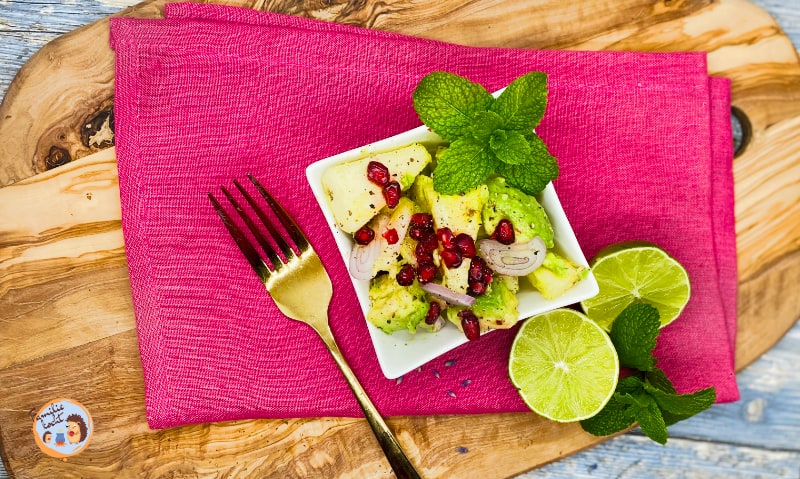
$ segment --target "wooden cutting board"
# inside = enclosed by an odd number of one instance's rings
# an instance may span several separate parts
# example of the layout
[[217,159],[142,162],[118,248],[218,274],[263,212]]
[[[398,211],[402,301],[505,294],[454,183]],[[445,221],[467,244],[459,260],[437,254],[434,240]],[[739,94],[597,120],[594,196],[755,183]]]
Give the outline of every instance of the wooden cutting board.
[[[363,420],[334,418],[242,421],[151,431],[145,423],[142,376],[120,225],[119,202],[110,108],[113,103],[113,54],[107,47],[108,21],[102,20],[56,39],[31,58],[12,84],[0,110],[0,216],[0,453],[13,478],[64,477],[392,477],[387,464]],[[766,13],[743,0],[685,1],[616,0],[611,2],[546,0],[416,1],[309,2],[238,0],[229,4],[320,18],[464,44],[538,48],[654,50],[707,50],[711,73],[733,78],[733,101],[745,120],[746,146],[735,162],[739,287],[739,330],[736,361],[739,371],[776,343],[800,315],[800,229],[795,225],[800,215],[800,62],[790,42]],[[574,425],[558,425],[530,413],[474,416],[405,417],[387,421],[424,477],[510,477],[601,442]],[[65,461],[45,456],[35,445],[31,430],[33,415],[49,400],[61,397],[79,399],[92,414],[96,429],[87,450]],[[158,18],[164,0],[153,0],[124,11],[122,15]]]

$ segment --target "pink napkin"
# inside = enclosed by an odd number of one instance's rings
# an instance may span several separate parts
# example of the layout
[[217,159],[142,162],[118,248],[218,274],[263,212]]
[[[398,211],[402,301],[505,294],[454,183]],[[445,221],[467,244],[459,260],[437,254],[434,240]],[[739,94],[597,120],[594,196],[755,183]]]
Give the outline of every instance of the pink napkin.
[[343,352],[382,414],[389,416],[529,411],[506,378],[507,355],[515,330],[495,332],[435,360],[398,380],[387,380],[382,375],[343,262],[304,176],[304,168],[314,161],[419,126],[410,95],[420,78],[432,70],[445,70],[464,75],[494,91],[531,69],[549,73],[550,104],[538,131],[559,161],[562,174],[554,185],[588,258],[612,242],[635,239],[658,242],[689,269],[694,294],[682,317],[662,332],[657,351],[660,365],[683,393],[714,385],[720,402],[739,398],[733,369],[736,281],[728,81],[708,78],[704,53],[659,54],[624,52],[584,52],[473,48],[244,9],[198,4],[167,4],[165,20],[113,18],[110,41],[116,52],[115,120],[123,224],[146,388],[147,419],[152,428],[234,419],[362,415],[356,402],[324,346],[309,328],[281,316],[207,202],[206,193],[253,172],[307,231],[335,284],[330,323]]

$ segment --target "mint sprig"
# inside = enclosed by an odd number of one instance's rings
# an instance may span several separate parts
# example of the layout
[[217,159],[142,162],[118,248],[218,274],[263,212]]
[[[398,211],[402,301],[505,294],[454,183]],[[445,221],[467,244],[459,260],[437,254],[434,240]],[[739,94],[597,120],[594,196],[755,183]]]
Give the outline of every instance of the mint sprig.
[[460,194],[478,186],[494,173],[504,176],[509,185],[516,187],[531,195],[540,193],[547,184],[558,176],[558,165],[544,143],[533,130],[540,123],[547,106],[547,75],[541,72],[530,72],[514,80],[496,99],[481,86],[455,74],[440,71],[431,73],[422,79],[412,95],[414,107],[423,123],[449,143],[450,147],[441,157],[433,171],[434,189],[441,194]]
[[660,316],[656,308],[646,303],[634,303],[625,308],[614,321],[609,335],[617,351],[621,365],[634,370],[631,375],[619,381],[615,393],[600,413],[581,422],[582,428],[593,435],[602,436],[613,434],[629,428],[636,422],[644,434],[660,444],[665,444],[668,438],[667,426],[688,418],[710,407],[717,400],[714,387],[700,390],[690,394],[678,394],[663,370],[656,367],[657,361],[653,353],[660,330]]

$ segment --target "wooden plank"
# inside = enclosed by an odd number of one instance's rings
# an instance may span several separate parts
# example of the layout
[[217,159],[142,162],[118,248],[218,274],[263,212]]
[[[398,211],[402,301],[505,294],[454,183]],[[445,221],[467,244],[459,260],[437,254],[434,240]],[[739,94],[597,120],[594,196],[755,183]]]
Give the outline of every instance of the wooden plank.
[[[2,331],[5,338],[26,338],[30,340],[0,341],[0,369],[135,328],[128,275],[121,229],[119,194],[114,149],[104,151],[0,190],[0,223],[5,227],[0,233],[0,297],[4,306]],[[41,295],[32,296],[29,287],[33,282],[41,286]],[[76,320],[76,305],[80,305],[80,317]]]

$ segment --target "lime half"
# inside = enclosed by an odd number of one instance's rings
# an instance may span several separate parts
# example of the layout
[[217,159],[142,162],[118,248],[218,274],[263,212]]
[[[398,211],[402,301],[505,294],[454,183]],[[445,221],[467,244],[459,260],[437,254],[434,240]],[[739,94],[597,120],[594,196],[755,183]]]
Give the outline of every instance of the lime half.
[[609,331],[614,320],[627,306],[635,302],[645,302],[657,308],[659,312],[662,327],[670,323],[679,316],[688,302],[691,290],[688,274],[681,264],[662,249],[652,244],[634,243],[619,243],[602,250],[591,263],[592,271],[599,286],[599,294],[580,303],[587,316]]
[[524,401],[534,412],[546,418],[559,422],[570,422],[579,421],[596,415],[612,397],[618,381],[619,363],[616,351],[608,335],[595,323],[581,313],[571,309],[558,309],[531,317],[523,323],[512,344],[509,361],[509,377]]

